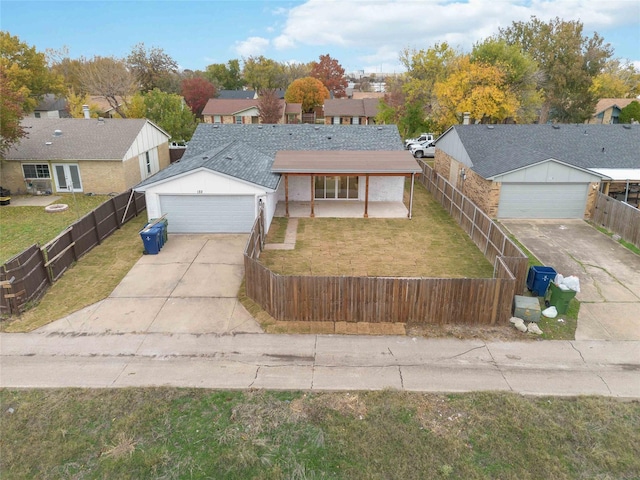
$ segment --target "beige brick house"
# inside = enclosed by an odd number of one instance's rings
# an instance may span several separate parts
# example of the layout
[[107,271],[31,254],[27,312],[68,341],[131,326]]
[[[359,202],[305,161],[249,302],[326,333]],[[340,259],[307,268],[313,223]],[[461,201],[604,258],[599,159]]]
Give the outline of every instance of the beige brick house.
[[588,218],[598,190],[608,193],[609,186],[624,182],[633,185],[640,180],[640,164],[637,159],[640,148],[640,125],[457,125],[450,128],[437,140],[434,169],[493,218]]
[[[257,98],[246,99],[226,98],[214,98],[209,99],[202,112],[203,119],[204,123],[227,124],[257,124],[261,123],[259,111],[259,106],[260,100]],[[301,121],[302,109],[299,103],[288,104],[283,99],[279,99],[280,107],[281,111],[278,123],[283,124],[298,123]]]
[[0,162],[0,174],[3,188],[10,189],[13,194],[44,194],[78,192],[103,194],[123,192],[169,165],[169,134],[147,119],[121,119],[25,118],[22,123],[28,135],[8,150]]
[[325,124],[358,125],[368,125],[375,124],[375,118],[378,112],[379,98],[362,98],[360,99],[327,99],[324,103],[324,112]]

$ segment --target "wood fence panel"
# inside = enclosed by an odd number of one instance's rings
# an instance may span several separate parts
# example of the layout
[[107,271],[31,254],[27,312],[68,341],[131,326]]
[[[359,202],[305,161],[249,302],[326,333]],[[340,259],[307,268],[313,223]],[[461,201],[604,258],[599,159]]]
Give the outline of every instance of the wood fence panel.
[[76,260],[74,254],[72,232],[73,227],[71,227],[63,232],[56,238],[42,247],[46,259],[52,282],[57,281],[64,273]]
[[[3,288],[0,294],[0,312],[7,314],[18,314],[26,303],[37,300],[43,295],[50,283],[50,279],[45,264],[43,255],[39,246],[34,244],[5,263],[0,270],[0,281],[5,282],[11,281],[11,288]],[[17,295],[17,297],[4,297],[8,295]]]
[[597,225],[605,228],[621,236],[622,239],[640,248],[640,210],[601,193],[599,191],[597,195],[597,200],[592,211],[592,222]]
[[100,241],[100,236],[93,214],[89,213],[76,222],[72,227],[72,239],[75,244],[74,247],[75,256],[78,260],[96,246]]

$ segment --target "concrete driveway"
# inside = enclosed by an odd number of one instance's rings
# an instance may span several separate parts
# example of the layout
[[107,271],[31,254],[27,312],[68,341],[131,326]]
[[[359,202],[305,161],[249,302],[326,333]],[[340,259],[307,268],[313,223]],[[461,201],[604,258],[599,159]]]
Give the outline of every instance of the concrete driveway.
[[108,298],[62,319],[40,328],[38,332],[74,333],[87,334],[114,333],[213,333],[217,334],[236,333],[261,333],[261,329],[255,320],[237,300],[237,294],[244,274],[243,253],[248,235],[170,235],[168,240],[158,255],[145,255],[138,261]]
[[580,292],[575,296],[581,303],[575,340],[640,340],[640,257],[583,221],[566,220],[502,220],[502,224],[530,251],[545,265],[551,267],[564,276],[575,275],[580,279]]

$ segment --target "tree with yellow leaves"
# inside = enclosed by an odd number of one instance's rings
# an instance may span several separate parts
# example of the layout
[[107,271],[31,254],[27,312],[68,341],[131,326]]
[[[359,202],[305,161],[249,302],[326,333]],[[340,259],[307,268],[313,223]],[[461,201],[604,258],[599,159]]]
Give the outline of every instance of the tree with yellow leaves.
[[505,74],[499,67],[477,62],[471,62],[468,54],[459,58],[452,73],[434,85],[435,103],[433,112],[436,121],[443,129],[455,123],[460,123],[464,112],[469,112],[472,118],[487,123],[503,121],[507,118],[515,116],[520,106],[520,102],[506,82]]

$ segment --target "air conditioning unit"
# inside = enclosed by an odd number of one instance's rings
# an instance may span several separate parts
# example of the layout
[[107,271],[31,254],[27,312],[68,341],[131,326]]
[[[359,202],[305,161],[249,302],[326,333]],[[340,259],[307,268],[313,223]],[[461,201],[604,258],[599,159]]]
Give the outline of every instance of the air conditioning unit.
[[52,184],[50,179],[25,179],[25,183],[27,192],[32,195],[52,195]]

